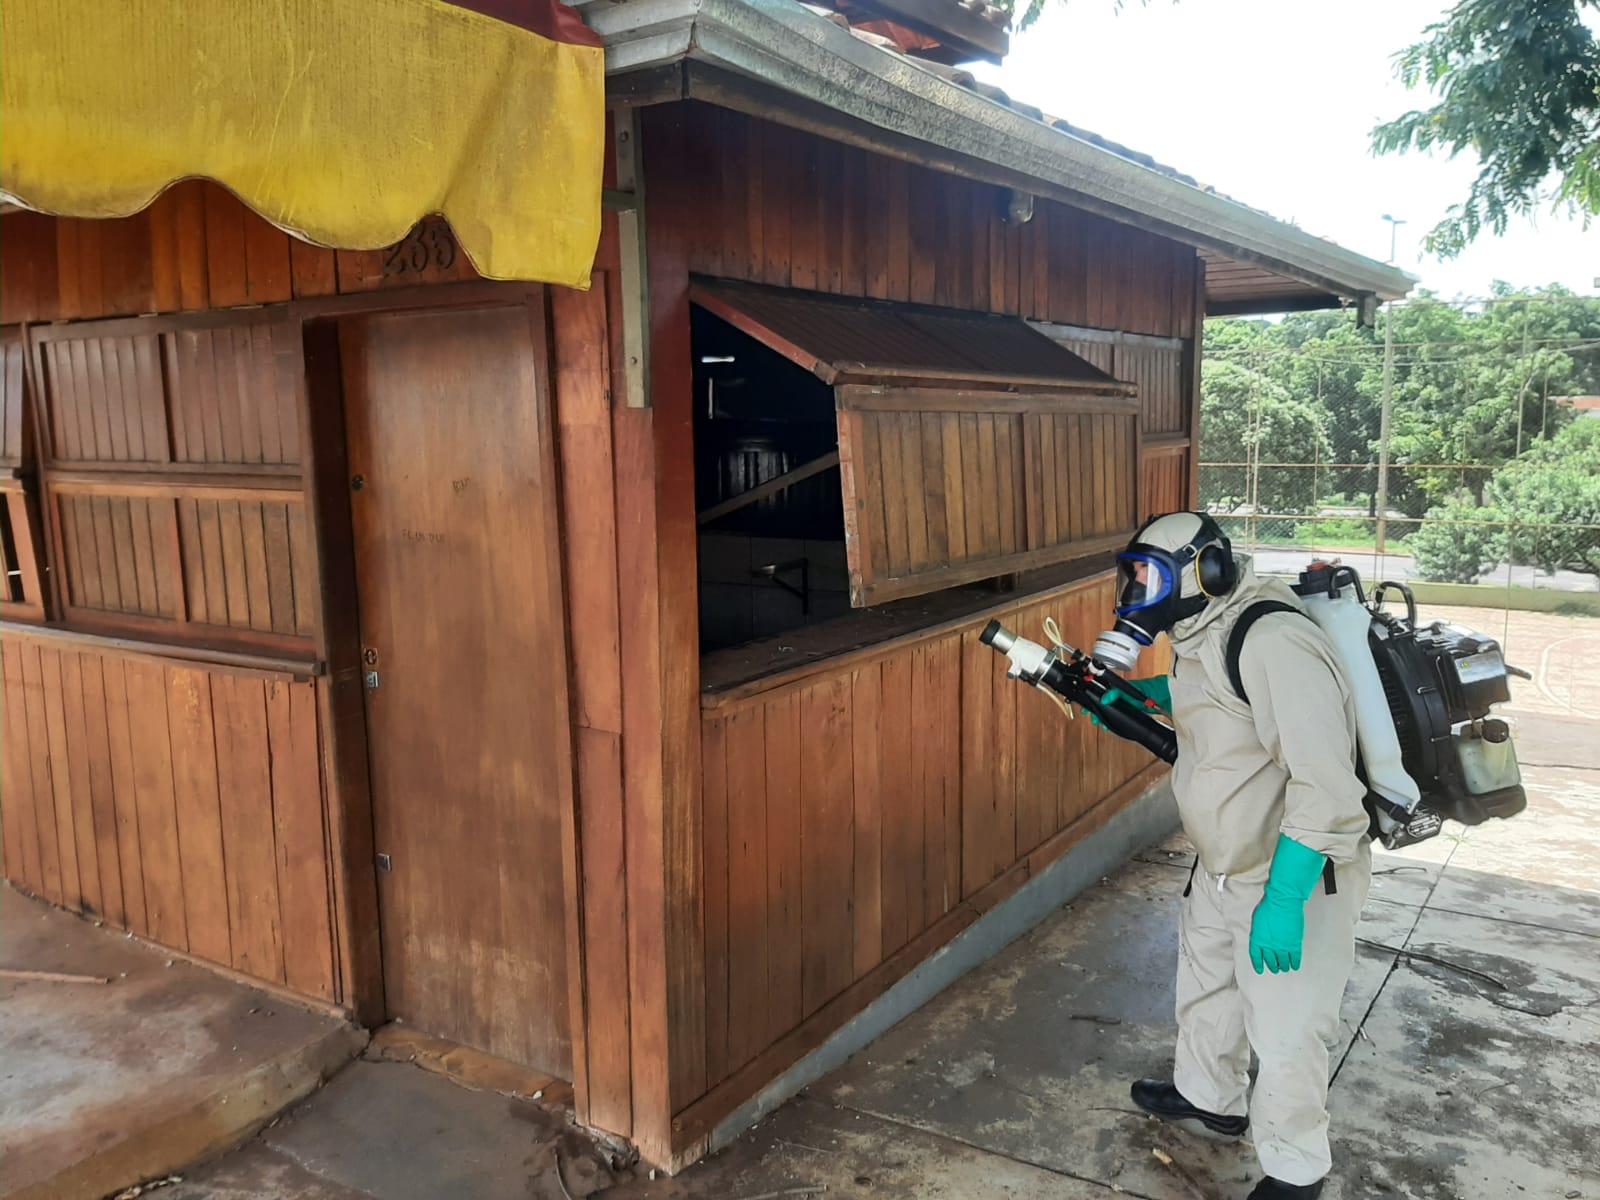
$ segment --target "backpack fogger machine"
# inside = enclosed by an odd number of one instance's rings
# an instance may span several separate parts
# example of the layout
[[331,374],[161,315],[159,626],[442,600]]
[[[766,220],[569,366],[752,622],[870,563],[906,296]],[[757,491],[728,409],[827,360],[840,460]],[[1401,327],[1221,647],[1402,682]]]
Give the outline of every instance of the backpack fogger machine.
[[[1493,715],[1493,706],[1510,700],[1509,676],[1530,676],[1506,663],[1500,644],[1491,637],[1445,621],[1420,626],[1413,594],[1404,584],[1385,582],[1368,598],[1354,568],[1314,560],[1293,588],[1308,615],[1330,639],[1356,700],[1359,775],[1365,784],[1372,836],[1390,850],[1436,837],[1446,819],[1469,825],[1522,812],[1527,803],[1508,722]],[[1139,743],[1169,764],[1177,760],[1177,738],[1161,710],[1105,663],[1120,658],[1113,642],[1088,654],[1059,642],[1048,648],[1020,637],[992,621],[980,638],[1009,660],[1008,677],[1054,692],[1096,714],[1110,732]],[[1256,621],[1272,612],[1301,612],[1285,604],[1264,600],[1240,613],[1225,649],[1232,690],[1247,702],[1237,663],[1245,638]],[[1404,616],[1387,611],[1384,602],[1391,593],[1404,599]],[[1119,699],[1108,707],[1102,700],[1115,691]]]

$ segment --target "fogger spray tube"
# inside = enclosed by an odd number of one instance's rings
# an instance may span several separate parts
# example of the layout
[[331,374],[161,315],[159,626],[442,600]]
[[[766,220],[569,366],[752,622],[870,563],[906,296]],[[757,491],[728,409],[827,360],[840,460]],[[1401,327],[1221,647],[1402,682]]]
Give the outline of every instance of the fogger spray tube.
[[980,635],[980,641],[1010,659],[1012,665],[1007,675],[1037,687],[1048,687],[1068,701],[1092,711],[1110,732],[1139,744],[1170,765],[1178,757],[1175,731],[1142,709],[1132,708],[1133,700],[1106,705],[1103,698],[1115,690],[1126,699],[1140,694],[1129,682],[1076,649],[1063,645],[1051,650],[1012,633],[997,621],[991,621]]

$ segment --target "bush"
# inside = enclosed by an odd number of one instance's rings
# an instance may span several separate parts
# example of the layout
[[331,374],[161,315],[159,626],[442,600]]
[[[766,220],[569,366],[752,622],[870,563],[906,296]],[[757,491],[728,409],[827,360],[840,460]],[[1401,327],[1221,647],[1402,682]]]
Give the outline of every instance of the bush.
[[1464,499],[1453,499],[1444,505],[1428,509],[1424,521],[1406,540],[1407,548],[1412,552],[1420,575],[1424,580],[1457,583],[1476,583],[1483,574],[1498,565],[1504,559],[1506,538],[1500,510],[1490,507],[1479,507]]
[[1584,420],[1565,427],[1553,440],[1541,440],[1497,474],[1489,488],[1490,496],[1501,510],[1514,515],[1518,525],[1511,547],[1519,562],[1530,562],[1550,574],[1562,569],[1600,575],[1600,493],[1600,422]]

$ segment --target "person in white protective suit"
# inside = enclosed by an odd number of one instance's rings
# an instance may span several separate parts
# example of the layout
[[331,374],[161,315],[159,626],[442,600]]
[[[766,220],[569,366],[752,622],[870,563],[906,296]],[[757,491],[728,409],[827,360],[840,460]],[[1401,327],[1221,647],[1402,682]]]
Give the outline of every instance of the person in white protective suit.
[[[1185,831],[1199,852],[1181,912],[1176,997],[1178,1036],[1172,1081],[1141,1080],[1132,1086],[1133,1102],[1149,1113],[1216,1137],[1252,1138],[1265,1175],[1250,1198],[1318,1197],[1331,1166],[1327,1101],[1329,1049],[1339,1034],[1340,1001],[1354,962],[1355,927],[1370,884],[1369,818],[1363,806],[1366,788],[1356,774],[1357,742],[1352,694],[1330,643],[1285,583],[1256,577],[1247,555],[1236,554],[1214,519],[1198,513],[1172,513],[1150,520],[1119,557],[1118,631],[1146,646],[1164,632],[1175,650],[1171,676],[1133,681],[1136,688],[1171,715],[1179,747],[1172,782]],[[1239,696],[1230,679],[1226,658],[1230,633],[1242,612],[1265,599],[1292,607],[1256,619],[1238,645]],[[1260,1063],[1253,1094],[1248,1074],[1252,1049]],[[1113,692],[1103,702],[1127,703],[1130,699]]]

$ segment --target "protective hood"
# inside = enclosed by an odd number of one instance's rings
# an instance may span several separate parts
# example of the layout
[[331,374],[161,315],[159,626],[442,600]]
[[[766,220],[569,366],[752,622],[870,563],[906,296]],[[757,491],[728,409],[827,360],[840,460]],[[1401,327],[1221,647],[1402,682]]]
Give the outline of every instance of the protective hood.
[[[1209,602],[1195,615],[1176,623],[1167,633],[1175,648],[1194,638],[1230,611],[1246,607],[1264,597],[1261,580],[1255,573],[1252,555],[1239,551],[1234,558],[1238,578],[1234,588],[1228,595]],[[1268,598],[1281,599],[1275,590]]]
[[1227,595],[1236,577],[1231,545],[1214,520],[1202,514],[1183,512],[1156,517],[1140,530],[1118,559],[1117,629],[1150,646],[1156,636],[1198,616],[1212,600]]

